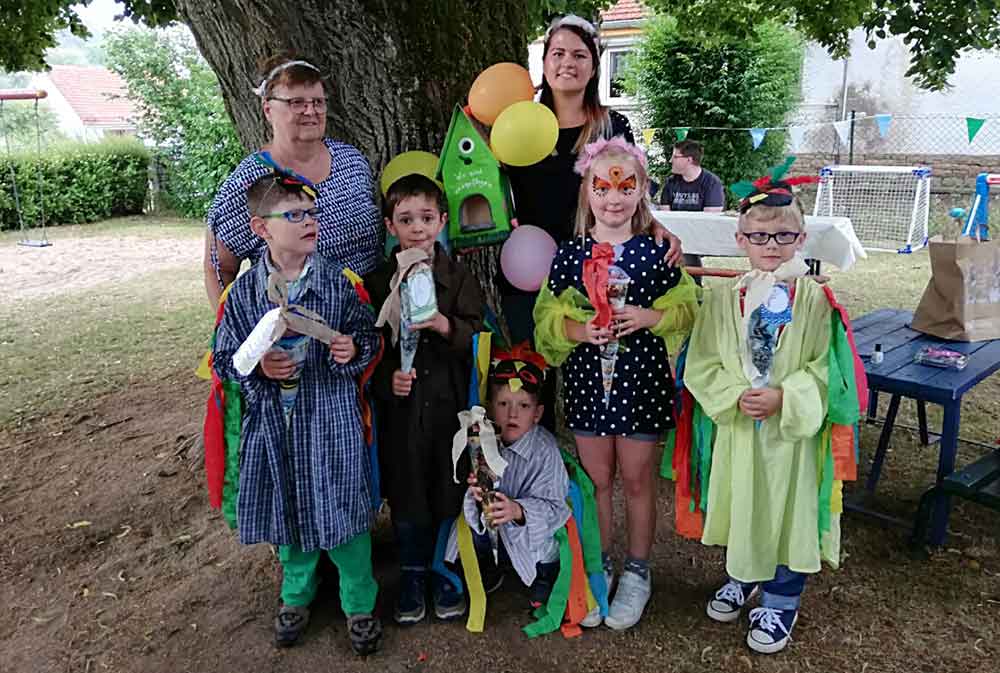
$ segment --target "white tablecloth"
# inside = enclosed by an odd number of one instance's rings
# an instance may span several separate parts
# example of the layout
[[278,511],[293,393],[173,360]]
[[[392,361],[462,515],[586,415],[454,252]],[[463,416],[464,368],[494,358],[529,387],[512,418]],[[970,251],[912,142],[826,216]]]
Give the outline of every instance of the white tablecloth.
[[[706,256],[744,256],[735,239],[738,217],[721,213],[654,211],[655,218],[682,241],[684,253]],[[835,265],[842,270],[848,270],[859,258],[865,258],[866,254],[849,218],[805,215],[805,220],[807,236],[803,251],[804,257]]]

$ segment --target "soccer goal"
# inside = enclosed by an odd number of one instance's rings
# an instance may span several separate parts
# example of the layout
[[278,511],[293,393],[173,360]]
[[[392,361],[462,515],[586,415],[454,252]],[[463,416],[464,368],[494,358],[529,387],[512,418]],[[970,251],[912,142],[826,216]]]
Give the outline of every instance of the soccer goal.
[[813,215],[850,217],[858,238],[867,249],[908,253],[927,245],[931,170],[927,167],[833,165],[822,168]]

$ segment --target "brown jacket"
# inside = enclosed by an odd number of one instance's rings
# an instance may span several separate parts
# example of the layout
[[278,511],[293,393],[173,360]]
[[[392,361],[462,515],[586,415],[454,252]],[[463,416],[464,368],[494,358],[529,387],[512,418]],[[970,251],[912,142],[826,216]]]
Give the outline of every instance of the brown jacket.
[[[392,393],[392,376],[400,367],[399,343],[392,345],[389,325],[384,326],[385,351],[372,379],[376,408],[376,416],[383,492],[387,497],[395,519],[423,525],[436,524],[444,518],[460,515],[465,483],[455,484],[452,477],[451,440],[459,426],[456,414],[467,408],[469,380],[472,363],[472,336],[483,329],[484,297],[478,281],[462,264],[451,259],[441,246],[436,243],[433,270],[439,312],[448,318],[451,328],[448,340],[431,330],[423,330],[414,361],[415,379],[409,396],[401,399]],[[398,247],[390,258],[364,279],[374,307],[378,311],[388,296],[391,279],[397,268],[395,257]]]

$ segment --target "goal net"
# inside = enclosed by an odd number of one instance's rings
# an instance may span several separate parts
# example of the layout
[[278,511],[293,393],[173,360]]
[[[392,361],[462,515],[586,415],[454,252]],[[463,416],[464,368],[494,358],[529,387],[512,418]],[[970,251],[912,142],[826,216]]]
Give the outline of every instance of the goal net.
[[907,253],[925,246],[928,235],[931,169],[927,167],[867,166],[835,165],[822,168],[813,214],[823,216],[838,216],[850,218],[857,236],[867,249],[896,251]]

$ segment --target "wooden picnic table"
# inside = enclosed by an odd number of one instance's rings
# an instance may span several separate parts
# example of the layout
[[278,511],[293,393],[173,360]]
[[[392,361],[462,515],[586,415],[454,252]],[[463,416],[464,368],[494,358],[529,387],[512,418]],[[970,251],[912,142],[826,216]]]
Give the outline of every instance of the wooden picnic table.
[[[968,391],[1000,368],[1000,339],[972,343],[947,341],[909,329],[913,312],[895,309],[879,309],[852,321],[858,350],[864,362],[871,395],[868,412],[868,420],[875,420],[879,392],[891,395],[880,437],[861,499],[851,497],[845,500],[845,508],[890,519],[868,509],[862,501],[875,492],[885,454],[889,446],[901,398],[905,397],[916,400],[921,443],[929,445],[932,434],[939,440],[939,455],[936,486],[940,484],[954,472],[960,425],[962,396]],[[943,369],[914,362],[914,356],[925,346],[943,347],[968,355],[969,361],[963,370]],[[950,505],[948,490],[937,489],[930,495],[933,512],[930,526],[929,543],[939,546],[945,541]],[[926,424],[926,406],[928,402],[941,405],[944,413],[941,433],[929,433]],[[884,357],[877,365],[870,360],[876,344],[880,344]]]

